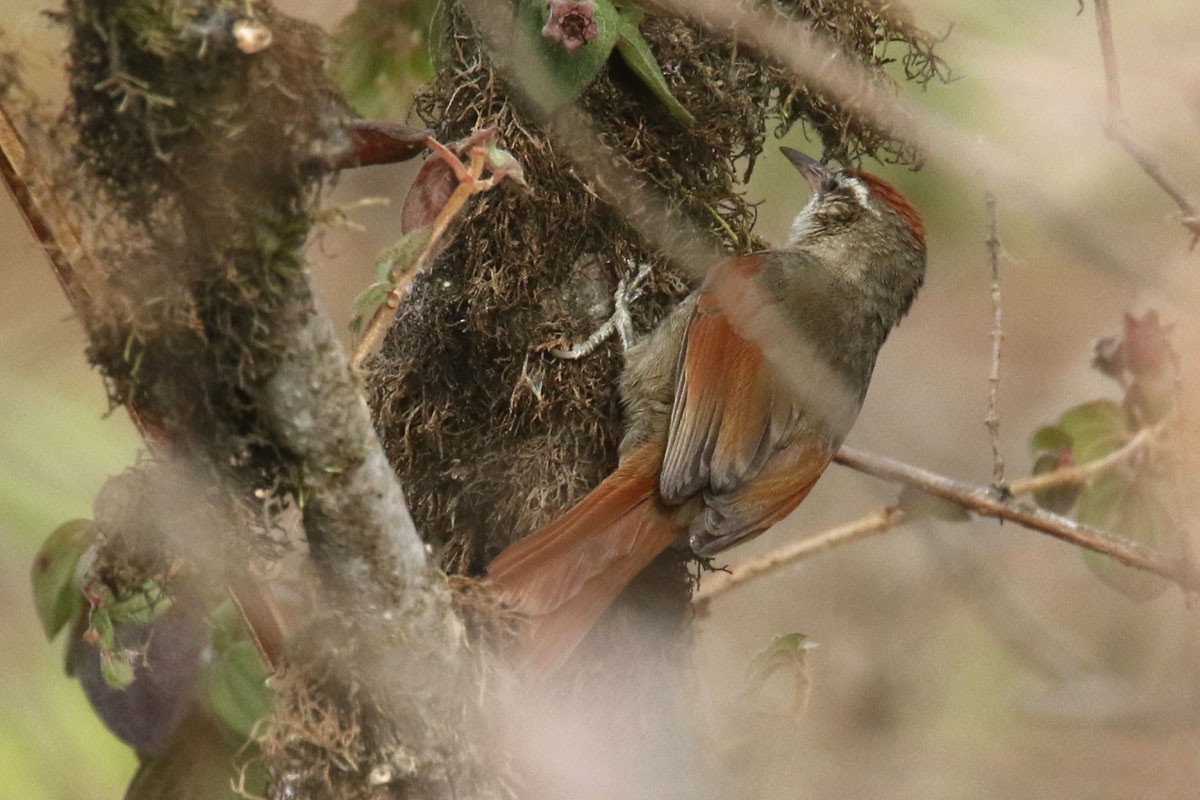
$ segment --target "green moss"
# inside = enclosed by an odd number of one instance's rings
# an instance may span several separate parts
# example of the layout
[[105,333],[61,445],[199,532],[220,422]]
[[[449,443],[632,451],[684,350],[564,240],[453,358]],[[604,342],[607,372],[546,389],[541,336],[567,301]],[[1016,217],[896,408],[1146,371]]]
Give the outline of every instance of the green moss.
[[[89,355],[105,376],[113,402],[132,405],[144,421],[185,452],[194,451],[215,465],[234,465],[247,484],[284,495],[296,489],[302,468],[271,444],[269,425],[261,417],[259,397],[279,358],[293,346],[279,315],[312,306],[300,251],[311,225],[310,213],[327,156],[346,145],[340,122],[348,112],[325,72],[326,42],[317,29],[275,13],[269,5],[238,0],[130,0],[108,3],[74,1],[60,16],[71,32],[71,101],[68,114],[78,131],[75,156],[103,205],[118,213],[99,228],[96,256],[110,270],[102,287],[104,315],[93,333]],[[240,49],[234,23],[257,25],[271,33],[269,47]]]

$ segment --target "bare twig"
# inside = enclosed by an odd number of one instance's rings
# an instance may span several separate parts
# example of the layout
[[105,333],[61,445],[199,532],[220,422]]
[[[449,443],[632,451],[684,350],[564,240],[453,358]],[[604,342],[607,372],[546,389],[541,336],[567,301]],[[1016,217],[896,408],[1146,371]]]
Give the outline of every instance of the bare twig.
[[1124,115],[1121,87],[1110,14],[1107,0],[1094,0],[1096,18],[1106,82],[1106,94],[1109,113],[1115,116]]
[[[375,310],[355,345],[351,358],[351,369],[358,371],[367,357],[380,345],[415,277],[423,271],[436,253],[440,252],[439,241],[468,198],[477,191],[476,182],[483,172],[483,154],[473,149],[471,155],[471,165],[467,168],[465,178],[456,171],[460,178],[460,182],[435,218],[429,240],[419,256],[396,278],[383,303]],[[458,158],[443,147],[441,151],[436,151],[436,157],[449,158],[451,166],[462,166]]]
[[376,308],[355,345],[351,359],[351,368],[357,372],[368,356],[380,346],[414,280],[443,249],[440,241],[469,198],[475,194],[491,189],[506,173],[497,171],[492,178],[483,179],[482,174],[487,161],[487,147],[483,138],[469,146],[469,165],[464,165],[457,155],[431,137],[425,139],[425,144],[451,167],[459,182],[432,223],[429,239],[419,255],[411,264],[402,265],[403,271],[396,277],[382,304]]
[[899,482],[952,502],[974,513],[1010,521],[1086,549],[1111,556],[1123,564],[1162,576],[1190,591],[1200,591],[1200,575],[1195,574],[1183,560],[1138,543],[1119,538],[1063,516],[1040,509],[1027,503],[1001,497],[988,488],[959,481],[881,456],[843,447],[834,459],[841,464],[882,479]]
[[1008,488],[1013,495],[1023,495],[1066,484],[1083,484],[1095,477],[1130,459],[1151,444],[1165,427],[1161,425],[1141,429],[1129,442],[1106,456],[1080,465],[1066,466],[1044,473],[1027,477],[1013,482]]
[[869,513],[855,520],[797,541],[754,560],[741,565],[733,571],[717,573],[700,585],[695,594],[693,602],[698,614],[702,616],[707,613],[709,603],[714,598],[777,569],[828,551],[839,546],[870,537],[900,525],[909,520],[909,515],[899,508],[887,507]]
[[[901,526],[912,519],[907,513],[895,507],[886,507],[867,514],[855,520],[809,536],[800,541],[767,553],[735,567],[731,572],[720,574],[701,585],[694,596],[698,613],[705,614],[712,599],[782,567],[802,561],[837,547]],[[1169,422],[1165,421],[1156,426],[1142,430],[1124,446],[1104,457],[1079,466],[1064,466],[1049,472],[1013,481],[1008,487],[1008,494],[1018,496],[1065,484],[1081,484],[1128,461],[1152,444]]]
[[1097,28],[1101,49],[1106,83],[1107,115],[1103,127],[1107,136],[1123,148],[1141,168],[1179,207],[1183,215],[1181,222],[1193,235],[1192,247],[1200,240],[1200,212],[1190,197],[1162,167],[1146,147],[1139,143],[1129,127],[1124,114],[1121,86],[1108,0],[1094,0]]
[[1000,448],[1000,419],[998,411],[998,396],[1000,381],[1001,344],[1003,339],[1002,298],[999,277],[1001,246],[996,197],[988,191],[985,196],[988,230],[988,237],[985,242],[988,251],[992,274],[991,295],[993,310],[991,369],[989,380],[989,395],[988,410],[985,423],[989,431],[993,457],[993,486],[999,493],[1007,491],[1005,476],[1005,464]]
[[44,172],[35,162],[16,126],[4,108],[0,106],[0,174],[31,232],[43,248],[55,274],[74,311],[86,322],[91,319],[92,301],[81,280],[81,274],[94,269],[84,248],[77,228],[55,198]]

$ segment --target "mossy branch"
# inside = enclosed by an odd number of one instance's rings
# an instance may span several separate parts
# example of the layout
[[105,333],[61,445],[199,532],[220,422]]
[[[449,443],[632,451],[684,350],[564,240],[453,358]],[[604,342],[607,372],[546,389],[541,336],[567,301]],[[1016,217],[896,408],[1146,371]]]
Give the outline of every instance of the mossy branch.
[[[430,568],[398,481],[378,442],[365,404],[330,324],[315,308],[302,253],[325,168],[347,147],[346,107],[325,73],[323,37],[315,28],[280,15],[267,4],[216,1],[180,11],[171,4],[72,2],[61,15],[70,32],[72,99],[66,116],[77,130],[72,186],[57,187],[27,158],[14,126],[2,118],[3,173],[88,332],[90,360],[104,373],[112,400],[127,406],[158,451],[192,465],[217,503],[239,509],[240,529],[221,541],[232,578],[243,573],[248,552],[266,552],[279,513],[291,505],[300,510],[311,561],[324,589],[319,615],[298,625],[300,638],[319,627],[321,647],[285,647],[294,687],[305,684],[308,702],[363,722],[356,771],[331,767],[316,744],[290,736],[263,750],[273,775],[295,775],[294,763],[324,781],[324,788],[364,786],[368,772],[408,780],[417,776],[396,766],[416,757],[432,794],[478,769],[479,755],[465,742],[463,698],[457,686],[472,662],[462,657],[463,635],[444,584]],[[249,13],[267,45],[246,49],[234,33]],[[58,213],[68,187],[90,202]],[[404,682],[381,682],[382,664],[406,674]],[[88,215],[104,208],[103,227]]]

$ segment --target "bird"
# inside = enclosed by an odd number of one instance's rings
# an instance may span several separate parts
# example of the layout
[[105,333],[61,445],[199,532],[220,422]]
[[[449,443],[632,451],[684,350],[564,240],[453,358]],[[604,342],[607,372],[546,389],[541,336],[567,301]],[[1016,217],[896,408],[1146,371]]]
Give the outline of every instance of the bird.
[[523,621],[514,660],[536,675],[557,672],[627,584],[658,555],[677,543],[706,558],[763,532],[801,504],[834,456],[861,410],[880,347],[910,308],[925,279],[926,232],[921,216],[892,184],[863,170],[830,166],[788,147],[780,149],[811,187],[811,197],[795,217],[783,247],[721,260],[709,270],[700,287],[680,302],[655,329],[629,348],[618,387],[626,417],[616,470],[562,516],[507,547],[488,565],[486,583],[502,606]]

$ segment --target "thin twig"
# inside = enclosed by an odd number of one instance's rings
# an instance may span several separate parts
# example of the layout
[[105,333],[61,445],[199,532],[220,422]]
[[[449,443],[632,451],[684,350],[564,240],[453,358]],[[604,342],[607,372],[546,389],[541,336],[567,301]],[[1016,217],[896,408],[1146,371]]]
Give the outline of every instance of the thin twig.
[[777,569],[820,554],[839,546],[863,539],[901,525],[909,519],[909,515],[897,507],[887,507],[869,513],[855,520],[802,539],[739,566],[734,571],[717,573],[711,578],[702,583],[694,595],[693,603],[698,615],[704,616],[712,599]]
[[[86,323],[92,319],[92,301],[80,278],[83,273],[94,272],[94,267],[84,247],[78,230],[56,199],[43,170],[35,162],[16,126],[4,108],[0,106],[0,174],[32,234],[41,245],[72,308]],[[90,331],[90,326],[85,324],[85,330]]]
[[1110,114],[1118,117],[1124,114],[1121,87],[1110,14],[1107,0],[1094,0],[1095,12],[1106,83],[1107,108]]
[[[694,602],[699,614],[705,613],[712,599],[775,570],[821,554],[838,546],[898,527],[912,519],[907,513],[895,507],[886,507],[867,514],[853,521],[825,530],[736,566],[731,572],[722,573],[702,584],[696,592]],[[1084,483],[1132,458],[1151,444],[1169,423],[1165,421],[1156,426],[1143,429],[1125,445],[1102,458],[1077,466],[1064,466],[1049,472],[1016,480],[1008,486],[1008,493],[1013,496],[1024,495],[1059,485]]]
[[397,276],[383,303],[375,310],[354,347],[351,359],[352,370],[359,371],[366,358],[379,347],[413,281],[441,251],[440,241],[469,198],[479,192],[492,187],[490,182],[480,180],[486,159],[486,149],[478,144],[470,149],[470,165],[465,168],[455,154],[431,138],[426,140],[435,155],[447,161],[459,179],[459,183],[434,220],[429,240],[416,260]]
[[1200,211],[1189,196],[1161,166],[1150,153],[1135,137],[1124,119],[1111,117],[1105,121],[1104,129],[1107,135],[1121,146],[1137,163],[1141,168],[1176,204],[1183,214],[1181,222],[1193,235],[1193,247],[1200,238]]
[[1123,148],[1141,168],[1179,207],[1183,215],[1181,222],[1193,235],[1192,247],[1200,240],[1200,212],[1189,196],[1162,167],[1146,148],[1138,141],[1129,127],[1124,114],[1121,85],[1108,0],[1094,0],[1096,19],[1106,82],[1107,116],[1103,128],[1107,136]]
[[985,195],[985,203],[988,227],[988,237],[985,242],[988,251],[992,274],[991,295],[993,310],[991,369],[989,380],[989,393],[988,410],[985,422],[989,432],[993,457],[993,487],[1000,492],[1006,492],[1005,464],[1000,448],[1000,419],[998,411],[998,397],[1000,382],[1001,345],[1003,338],[1002,299],[999,277],[1001,246],[996,197],[988,191]]
[[1008,488],[1013,495],[1024,495],[1061,485],[1086,483],[1096,476],[1103,473],[1128,460],[1148,446],[1163,431],[1163,424],[1142,429],[1126,444],[1101,458],[1078,465],[1066,466],[1044,473],[1027,477],[1013,482]]
[[1142,544],[1117,537],[1063,516],[1046,511],[1024,502],[1002,497],[988,488],[959,481],[881,456],[843,447],[834,459],[841,464],[882,479],[899,482],[952,502],[974,513],[1010,521],[1086,549],[1111,556],[1125,565],[1154,573],[1170,580],[1190,591],[1200,591],[1200,575],[1195,574],[1183,560]]

